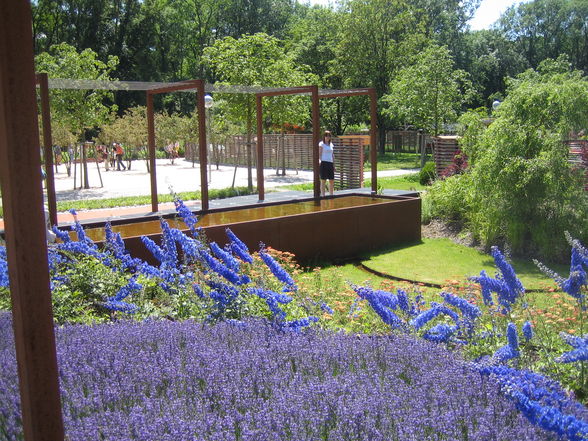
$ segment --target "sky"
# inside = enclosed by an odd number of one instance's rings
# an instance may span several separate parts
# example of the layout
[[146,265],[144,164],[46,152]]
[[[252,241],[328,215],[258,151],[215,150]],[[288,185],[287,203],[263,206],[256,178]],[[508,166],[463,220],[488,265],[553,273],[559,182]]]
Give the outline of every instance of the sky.
[[[483,0],[474,17],[470,22],[471,30],[489,29],[491,25],[495,22],[506,9],[510,6],[518,4],[529,0]],[[333,4],[334,0],[309,0],[311,4],[317,4],[324,5]]]

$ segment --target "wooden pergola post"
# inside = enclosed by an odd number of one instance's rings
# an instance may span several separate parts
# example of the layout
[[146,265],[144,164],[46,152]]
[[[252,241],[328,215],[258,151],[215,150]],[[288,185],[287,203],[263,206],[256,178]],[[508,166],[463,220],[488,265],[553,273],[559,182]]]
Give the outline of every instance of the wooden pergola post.
[[199,128],[199,157],[201,177],[201,207],[202,211],[207,211],[209,208],[208,187],[207,164],[208,166],[207,149],[206,118],[205,95],[205,85],[203,80],[195,80],[197,88],[197,108]]
[[45,221],[44,217],[38,123],[37,113],[30,4],[28,0],[0,1],[0,184],[2,188],[8,266],[12,304],[12,313],[19,381],[24,436],[27,441],[64,440],[64,435],[59,388],[55,339],[49,280]]
[[174,92],[193,89],[197,89],[197,108],[199,127],[199,156],[201,180],[201,207],[203,211],[209,210],[207,171],[206,127],[204,98],[205,90],[205,84],[203,80],[188,80],[169,86],[147,90],[147,113],[148,133],[149,155],[151,171],[151,188],[152,212],[158,211],[157,188],[156,176],[154,110],[153,103],[153,95],[163,93]]
[[320,110],[319,103],[318,86],[312,86],[311,94],[312,106],[312,133],[313,143],[312,147],[313,169],[313,181],[314,197],[317,201],[320,197],[319,155],[319,149],[318,144],[321,138],[320,129]]
[[148,150],[150,170],[151,202],[152,207],[151,209],[154,213],[158,211],[158,195],[157,190],[156,167],[156,159],[155,136],[154,115],[153,98],[153,94],[147,91],[146,96],[147,117],[148,135]]
[[263,202],[265,193],[264,190],[264,174],[263,139],[263,122],[262,95],[256,93],[256,105],[257,127],[257,185],[259,200],[259,202]]
[[52,141],[52,130],[50,114],[50,103],[49,96],[48,75],[45,73],[36,74],[36,80],[39,85],[41,104],[43,135],[43,147],[45,163],[47,195],[47,202],[49,214],[49,220],[51,225],[57,225],[57,211],[54,176],[54,169]]
[[377,93],[375,88],[370,88],[368,89],[370,101],[370,151],[371,173],[371,192],[375,195],[377,192],[377,144],[376,146],[377,138],[376,139],[377,131]]

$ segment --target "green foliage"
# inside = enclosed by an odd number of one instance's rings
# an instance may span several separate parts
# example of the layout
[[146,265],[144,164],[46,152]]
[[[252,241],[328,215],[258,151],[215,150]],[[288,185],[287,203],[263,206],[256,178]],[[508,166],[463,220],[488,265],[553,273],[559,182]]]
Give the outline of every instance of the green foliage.
[[472,182],[471,174],[467,173],[465,174],[455,175],[443,180],[435,181],[428,190],[424,197],[431,210],[431,216],[435,218],[440,218],[447,221],[459,221],[463,222],[467,215],[472,214],[467,211],[468,207],[465,202],[471,200],[471,195],[473,183]]
[[[113,100],[112,92],[104,90],[67,90],[51,89],[50,94],[52,123],[74,134],[78,137],[83,134],[85,130],[101,126],[109,117],[111,111],[116,111],[116,105],[109,106],[104,103]],[[75,47],[62,43],[50,47],[49,52],[40,53],[36,58],[35,63],[37,72],[47,73],[50,78],[102,80],[112,80],[110,73],[119,65],[116,57],[109,56],[107,62],[99,60],[96,53],[90,49],[85,49],[78,53]]]
[[419,181],[421,185],[429,185],[435,180],[436,176],[435,163],[430,161],[425,163],[425,164],[422,168],[419,173]]
[[561,259],[566,249],[563,239],[565,230],[582,240],[587,237],[588,195],[582,189],[581,176],[573,170],[568,160],[568,149],[563,143],[570,131],[588,126],[588,80],[579,72],[569,70],[564,60],[550,61],[542,64],[538,71],[530,70],[509,81],[509,94],[495,114],[496,119],[487,130],[481,131],[478,123],[470,124],[464,149],[470,160],[470,173],[450,178],[432,187],[431,196],[436,214],[442,217],[459,219],[465,222],[478,238],[487,245],[506,242],[514,253],[528,253],[542,257]]
[[53,313],[55,321],[60,324],[67,323],[83,323],[102,322],[110,319],[110,312],[102,306],[107,297],[115,295],[118,289],[126,284],[126,279],[121,274],[106,267],[94,257],[70,254],[71,260],[60,265],[59,272],[67,283],[58,283],[52,291]]
[[441,132],[443,123],[455,121],[458,112],[464,103],[468,102],[472,95],[472,87],[467,72],[454,68],[454,62],[448,49],[442,46],[430,45],[416,55],[410,65],[400,69],[393,78],[389,87],[390,93],[383,96],[381,100],[389,106],[381,111],[399,123],[412,124],[436,135]]

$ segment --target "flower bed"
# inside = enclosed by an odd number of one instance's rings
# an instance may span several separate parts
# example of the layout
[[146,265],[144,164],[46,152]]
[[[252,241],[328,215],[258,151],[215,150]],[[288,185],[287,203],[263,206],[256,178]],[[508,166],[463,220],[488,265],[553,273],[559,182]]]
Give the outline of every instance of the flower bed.
[[[72,325],[56,329],[64,416],[67,435],[69,440],[280,440],[551,440],[555,437],[531,425],[500,392],[495,383],[482,376],[442,347],[406,336],[369,337],[310,330],[304,333],[282,332],[265,320],[205,325],[191,321],[177,322],[166,321],[124,322],[94,326]],[[0,315],[0,364],[3,373],[0,379],[0,439],[19,439],[18,385],[10,314]]]

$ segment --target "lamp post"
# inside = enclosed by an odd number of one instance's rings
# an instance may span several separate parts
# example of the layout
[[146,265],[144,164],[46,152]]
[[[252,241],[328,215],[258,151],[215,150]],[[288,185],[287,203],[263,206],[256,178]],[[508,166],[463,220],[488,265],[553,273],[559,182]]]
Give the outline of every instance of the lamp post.
[[[207,113],[206,117],[207,131],[207,155],[210,159],[208,152],[210,151],[208,147],[211,143],[211,121],[210,123],[211,115],[211,108],[213,107],[214,103],[213,97],[209,94],[204,95],[204,102]],[[209,159],[208,164],[208,176],[209,184],[211,181],[211,162]]]
[[492,104],[492,108],[494,112],[495,111],[500,107],[501,103],[499,100],[494,100]]

